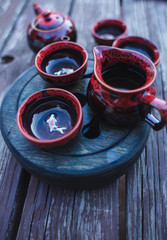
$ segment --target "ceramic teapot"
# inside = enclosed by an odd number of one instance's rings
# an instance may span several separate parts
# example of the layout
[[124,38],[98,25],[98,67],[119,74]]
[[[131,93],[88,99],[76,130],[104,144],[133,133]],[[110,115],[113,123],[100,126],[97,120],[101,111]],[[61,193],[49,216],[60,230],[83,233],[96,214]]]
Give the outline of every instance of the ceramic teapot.
[[27,30],[27,34],[28,42],[30,47],[35,53],[37,52],[43,47],[50,43],[57,41],[65,40],[76,41],[76,31],[75,26],[73,22],[70,17],[58,12],[53,12],[49,9],[45,9],[44,11],[38,3],[33,3],[34,10],[37,16],[29,25]]
[[[155,66],[151,60],[144,55],[136,51],[122,49],[104,46],[98,46],[94,48],[94,72],[89,83],[87,91],[87,101],[92,110],[110,123],[121,126],[133,125],[140,121],[145,121],[155,130],[159,130],[167,124],[167,103],[165,100],[161,99],[156,96],[156,88],[155,84],[156,70]],[[157,109],[160,115],[160,120],[156,118],[152,112],[152,108]]]

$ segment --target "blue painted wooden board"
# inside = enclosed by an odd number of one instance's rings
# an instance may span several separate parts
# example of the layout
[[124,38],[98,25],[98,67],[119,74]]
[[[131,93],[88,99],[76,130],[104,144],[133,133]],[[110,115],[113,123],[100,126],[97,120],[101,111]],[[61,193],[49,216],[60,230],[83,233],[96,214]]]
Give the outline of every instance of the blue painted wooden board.
[[[21,134],[17,128],[16,121],[16,113],[19,106],[23,100],[35,91],[52,87],[56,87],[53,83],[47,82],[40,77],[37,72],[35,66],[32,67],[15,81],[4,98],[1,108],[1,131],[6,143],[13,154],[23,167],[31,173],[49,181],[67,186],[71,186],[75,188],[81,187],[94,186],[105,183],[125,173],[130,165],[136,161],[144,147],[147,140],[150,128],[146,123],[142,122],[136,124],[135,126],[123,128],[108,125],[103,121],[98,119],[92,112],[86,102],[86,92],[88,83],[93,70],[93,61],[89,60],[88,68],[84,77],[75,84],[65,88],[74,93],[79,99],[83,107],[83,115],[84,117],[82,129],[77,137],[69,143],[56,149],[46,150],[33,145],[26,140]],[[91,132],[88,137],[83,134],[87,125],[89,126],[92,119],[96,120],[92,124]],[[99,134],[93,134],[96,133],[99,128]]]

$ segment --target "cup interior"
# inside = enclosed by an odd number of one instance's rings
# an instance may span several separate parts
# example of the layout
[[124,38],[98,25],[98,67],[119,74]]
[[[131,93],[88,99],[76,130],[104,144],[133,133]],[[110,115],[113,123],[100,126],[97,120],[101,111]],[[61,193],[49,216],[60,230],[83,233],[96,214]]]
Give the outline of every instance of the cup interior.
[[87,54],[84,48],[83,48],[79,45],[75,43],[69,42],[55,42],[57,43],[50,44],[45,47],[37,54],[35,62],[37,69],[44,74],[53,76],[58,77],[64,75],[71,74],[71,75],[75,72],[79,70],[83,67],[87,60]]
[[94,51],[95,59],[96,57],[94,71],[97,79],[101,82],[102,85],[109,89],[119,92],[136,92],[140,90],[143,90],[149,86],[154,82],[156,71],[154,64],[145,56],[137,52],[129,50],[125,50],[114,48],[109,49],[104,46],[100,46]]
[[82,118],[82,112],[81,114],[82,109],[76,97],[72,94],[65,90],[55,89],[49,89],[37,92],[28,97],[22,104],[19,109],[17,115],[17,123],[21,131],[26,138],[33,142],[41,142],[58,141],[62,139],[68,138],[72,134],[73,134],[77,127],[81,124]]
[[148,58],[152,60],[156,67],[159,65],[160,61],[160,54],[158,48],[150,41],[144,38],[135,36],[125,36],[125,37],[115,40],[113,44],[113,47],[117,47],[119,48],[132,50],[137,51],[143,54],[148,57]]
[[59,75],[57,76],[68,74],[73,72],[79,68],[83,63],[83,58],[82,54],[78,51],[73,49],[60,49],[45,56],[41,64],[41,69],[48,74],[55,75]]
[[122,34],[125,30],[125,29],[124,25],[120,22],[107,20],[108,21],[101,22],[95,27],[95,31],[98,36],[99,34],[99,37],[106,39],[112,39],[116,36],[118,36]]
[[58,97],[48,96],[50,97],[45,97],[39,100],[33,101],[29,107],[28,107],[24,113],[23,118],[24,127],[28,133],[32,136],[42,140],[50,140],[59,138],[65,134],[67,134],[73,128],[76,123],[77,118],[77,114],[75,109],[71,103],[66,101],[64,97]]
[[112,19],[105,19],[98,22],[94,25],[92,29],[92,33],[95,39],[98,43],[102,44],[106,43],[108,45],[113,43],[113,41],[119,37],[126,35],[127,31],[127,27],[124,22],[120,21],[122,20]]

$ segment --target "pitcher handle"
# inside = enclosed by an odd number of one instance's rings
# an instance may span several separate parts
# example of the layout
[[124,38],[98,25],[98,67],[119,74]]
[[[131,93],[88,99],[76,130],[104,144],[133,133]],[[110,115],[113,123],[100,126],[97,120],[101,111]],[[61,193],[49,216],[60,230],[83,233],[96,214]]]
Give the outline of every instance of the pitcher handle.
[[167,103],[166,101],[155,96],[150,94],[151,93],[146,92],[141,96],[140,101],[146,104],[148,104],[152,107],[156,109],[157,109],[160,114],[161,119],[159,121],[153,114],[149,113],[148,113],[144,120],[155,130],[157,131],[163,128],[167,123]]

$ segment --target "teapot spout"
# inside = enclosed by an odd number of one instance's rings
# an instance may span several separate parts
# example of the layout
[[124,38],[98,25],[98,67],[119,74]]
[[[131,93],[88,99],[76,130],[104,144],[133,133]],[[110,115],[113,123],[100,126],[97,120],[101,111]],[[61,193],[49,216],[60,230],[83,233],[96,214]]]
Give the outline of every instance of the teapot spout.
[[36,15],[40,15],[42,12],[43,11],[41,7],[38,3],[34,3],[33,5],[34,9]]

